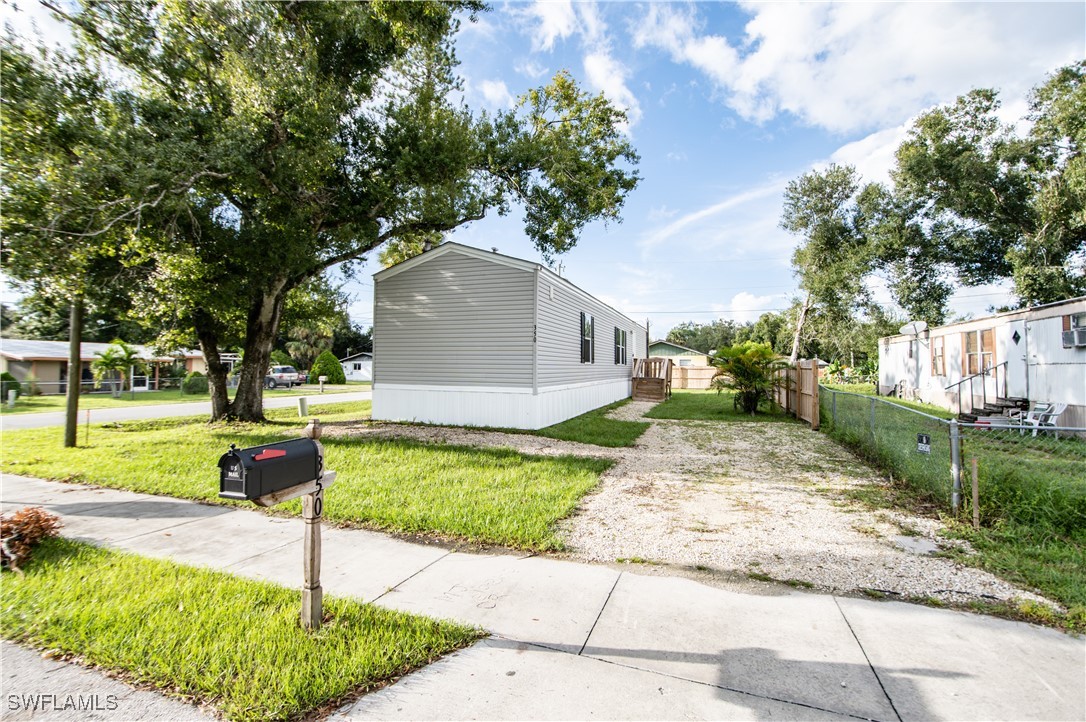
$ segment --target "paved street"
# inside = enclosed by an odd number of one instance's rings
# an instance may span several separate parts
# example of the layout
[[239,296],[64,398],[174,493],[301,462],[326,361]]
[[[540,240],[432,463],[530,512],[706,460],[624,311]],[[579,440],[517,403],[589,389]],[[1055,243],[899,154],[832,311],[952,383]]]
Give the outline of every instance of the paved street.
[[[677,719],[1082,720],[1086,715],[1086,646],[1082,639],[1032,625],[909,604],[783,590],[762,594],[719,589],[681,578],[641,575],[608,567],[561,561],[533,555],[473,554],[401,541],[377,532],[324,528],[322,578],[326,595],[354,596],[387,607],[480,625],[493,636],[338,710],[333,719]],[[3,478],[3,510],[38,504],[62,516],[67,536],[297,587],[301,580],[301,520],[152,496],[9,476]],[[133,701],[100,719],[139,719],[162,712]],[[26,678],[10,678],[5,670],[3,695],[18,693]],[[20,663],[56,666],[32,656]]]
[[[90,409],[90,423],[103,423],[120,421],[165,418],[178,416],[211,415],[211,402],[203,402],[134,406],[126,408]],[[369,400],[373,397],[370,390],[354,392],[321,394],[317,393],[301,396],[268,397],[264,399],[264,409],[279,408],[296,406],[299,398],[307,398],[311,407],[321,404]],[[63,425],[65,418],[64,412],[15,414],[0,418],[0,425],[4,429],[36,428]],[[86,411],[80,410],[80,424],[86,423]]]

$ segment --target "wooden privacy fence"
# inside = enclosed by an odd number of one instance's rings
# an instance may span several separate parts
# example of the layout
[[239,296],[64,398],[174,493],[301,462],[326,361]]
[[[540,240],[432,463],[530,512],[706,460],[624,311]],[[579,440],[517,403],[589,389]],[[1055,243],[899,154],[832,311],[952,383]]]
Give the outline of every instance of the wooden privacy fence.
[[781,368],[776,373],[779,382],[774,391],[775,400],[785,411],[810,424],[812,430],[819,430],[818,365],[817,360],[799,360],[794,367]]
[[713,378],[717,372],[716,367],[706,366],[686,366],[674,365],[672,369],[671,382],[672,388],[683,389],[709,389]]

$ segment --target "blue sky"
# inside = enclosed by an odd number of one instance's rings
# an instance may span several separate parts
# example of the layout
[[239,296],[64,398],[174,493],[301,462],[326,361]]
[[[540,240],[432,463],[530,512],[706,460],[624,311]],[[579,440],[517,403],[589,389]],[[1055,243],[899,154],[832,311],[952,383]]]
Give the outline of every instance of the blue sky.
[[[1017,123],[1026,114],[1026,93],[1055,68],[1086,56],[1086,3],[951,3],[687,3],[579,2],[549,1],[497,3],[475,23],[465,22],[456,40],[467,102],[477,108],[510,107],[516,96],[567,69],[587,91],[602,92],[630,115],[626,131],[640,155],[641,185],[628,197],[621,224],[589,226],[575,249],[561,258],[565,277],[639,321],[649,319],[655,338],[682,321],[753,320],[762,310],[786,308],[797,290],[789,259],[798,240],[778,228],[784,184],[801,174],[832,162],[855,164],[866,179],[882,180],[912,118],[975,87],[1000,88],[1005,120]],[[520,214],[489,218],[453,232],[451,240],[533,260],[541,260],[521,231]],[[372,272],[379,270],[375,258],[350,285],[352,319],[368,326],[372,319]],[[1004,289],[985,287],[964,289],[953,300],[953,313],[977,315],[1007,299]],[[23,24],[40,10],[23,0],[24,13],[12,14],[5,3],[4,17]],[[46,19],[39,22],[48,37],[54,32]],[[888,298],[876,281],[875,297]]]

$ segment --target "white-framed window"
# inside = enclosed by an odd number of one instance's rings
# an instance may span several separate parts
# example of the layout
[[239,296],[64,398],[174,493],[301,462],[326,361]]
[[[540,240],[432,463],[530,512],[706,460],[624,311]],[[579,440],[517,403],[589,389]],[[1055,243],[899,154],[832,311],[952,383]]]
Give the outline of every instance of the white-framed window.
[[680,367],[687,367],[692,366],[692,360],[688,358],[681,358],[677,360]]
[[580,333],[581,363],[594,363],[594,320],[593,316],[584,312],[580,312]]
[[353,370],[356,371],[361,371],[362,369],[362,364],[359,362],[353,362]]
[[617,365],[625,365],[627,362],[627,331],[619,328],[615,326],[615,336],[614,363]]

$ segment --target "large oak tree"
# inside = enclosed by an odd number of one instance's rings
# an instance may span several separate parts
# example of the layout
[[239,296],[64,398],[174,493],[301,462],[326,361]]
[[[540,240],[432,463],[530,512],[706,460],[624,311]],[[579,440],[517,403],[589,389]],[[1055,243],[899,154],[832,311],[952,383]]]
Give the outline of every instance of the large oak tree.
[[[126,263],[149,269],[138,288],[139,304],[162,328],[164,342],[197,341],[208,362],[214,418],[262,419],[262,382],[289,292],[335,267],[348,266],[386,243],[447,231],[491,213],[523,208],[526,232],[545,256],[572,248],[585,224],[598,219],[617,220],[625,197],[637,184],[635,152],[619,130],[625,117],[602,97],[583,94],[567,74],[558,74],[550,85],[526,93],[517,109],[490,114],[474,112],[463,103],[452,44],[459,20],[484,9],[474,2],[280,3],[192,0],[85,3],[77,12],[43,1],[77,30],[80,53],[101,64],[113,97],[133,107],[142,143],[126,149],[138,174],[117,198],[117,220],[131,231],[122,248]],[[244,350],[237,394],[230,402],[218,349],[237,344]]]

